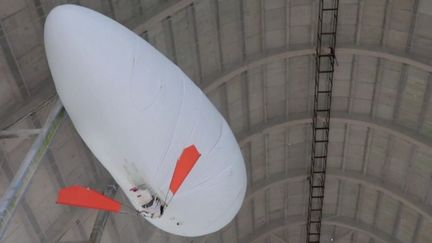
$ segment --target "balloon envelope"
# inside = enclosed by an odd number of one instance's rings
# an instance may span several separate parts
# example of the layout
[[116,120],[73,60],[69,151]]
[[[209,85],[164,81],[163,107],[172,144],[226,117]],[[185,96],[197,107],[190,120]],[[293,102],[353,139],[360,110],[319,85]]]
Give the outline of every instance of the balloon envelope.
[[175,194],[161,218],[147,220],[165,231],[184,236],[197,236],[214,232],[228,224],[239,211],[246,192],[246,170],[240,149],[227,123],[198,87],[175,65],[140,37],[116,22],[94,11],[74,5],[63,5],[53,9],[47,17],[45,25],[45,47],[49,65],[58,94],[77,131],[89,148],[110,173],[122,189],[134,207],[140,211],[139,201],[130,189],[139,186],[148,187],[163,200],[168,195],[176,166],[185,148],[193,145],[200,155],[182,180],[175,179],[178,187],[171,187]]

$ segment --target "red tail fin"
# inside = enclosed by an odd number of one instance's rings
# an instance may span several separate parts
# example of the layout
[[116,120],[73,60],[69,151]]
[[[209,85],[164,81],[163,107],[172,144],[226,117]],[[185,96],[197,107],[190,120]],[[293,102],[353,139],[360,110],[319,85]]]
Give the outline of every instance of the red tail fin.
[[81,186],[77,185],[63,188],[59,191],[57,203],[71,206],[89,208],[95,209],[115,212],[119,212],[121,208],[121,204],[113,199],[107,197],[102,194],[88,188],[81,187]]
[[194,144],[184,149],[178,160],[171,180],[170,187],[170,191],[174,194],[176,193],[185,179],[189,174],[195,164],[201,155],[198,151]]

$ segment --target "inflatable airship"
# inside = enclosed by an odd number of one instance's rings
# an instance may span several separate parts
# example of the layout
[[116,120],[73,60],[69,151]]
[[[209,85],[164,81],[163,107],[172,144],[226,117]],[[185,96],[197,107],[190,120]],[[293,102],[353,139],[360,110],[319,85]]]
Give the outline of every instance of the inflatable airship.
[[[57,92],[72,122],[82,139],[119,185],[137,212],[158,228],[171,233],[184,236],[199,236],[217,231],[229,223],[239,211],[246,192],[246,172],[243,158],[235,138],[228,124],[203,93],[179,68],[139,36],[113,20],[87,8],[71,5],[64,5],[54,8],[49,14],[45,22],[44,38],[47,58]],[[72,186],[60,190],[58,202],[69,205],[96,208],[119,212],[117,202],[84,187]]]

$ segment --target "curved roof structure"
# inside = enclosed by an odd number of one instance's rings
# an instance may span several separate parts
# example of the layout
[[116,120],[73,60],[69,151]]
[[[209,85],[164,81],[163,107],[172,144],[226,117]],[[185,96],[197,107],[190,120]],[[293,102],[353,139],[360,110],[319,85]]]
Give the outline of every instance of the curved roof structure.
[[[156,229],[143,219],[128,215],[111,215],[101,236],[103,242],[205,242],[209,243],[252,242],[281,243],[304,242],[308,192],[307,171],[310,161],[314,52],[318,0],[115,0],[78,0],[69,2],[84,5],[108,15],[132,29],[167,56],[200,86],[230,124],[241,146],[248,169],[248,193],[241,210],[234,221],[217,233],[197,238],[186,238],[170,235]],[[432,242],[432,28],[432,0],[340,0],[336,69],[334,79],[328,165],[321,242],[354,243],[372,242],[423,243]],[[70,121],[66,120],[58,132],[7,230],[4,242],[88,242],[98,212],[62,207],[54,204],[57,190],[66,185],[80,183],[102,190],[113,181],[79,138]],[[44,18],[53,6],[67,1],[35,0],[2,0],[0,4],[0,130],[37,129],[43,124],[55,93],[45,57],[42,36]],[[4,131],[0,136],[0,194],[4,192],[31,144],[36,131],[28,130],[12,139]],[[115,198],[127,201],[119,190]]]

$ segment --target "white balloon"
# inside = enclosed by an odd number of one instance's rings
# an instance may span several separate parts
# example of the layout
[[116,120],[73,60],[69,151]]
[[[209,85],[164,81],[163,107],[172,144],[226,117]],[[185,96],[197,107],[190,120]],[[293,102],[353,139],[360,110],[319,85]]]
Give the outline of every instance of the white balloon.
[[240,209],[246,190],[246,170],[241,152],[228,124],[203,93],[180,69],[145,41],[134,33],[113,20],[87,8],[71,5],[62,5],[53,9],[47,17],[45,25],[45,47],[49,65],[57,91],[77,131],[93,153],[112,175],[136,209],[140,211],[139,201],[130,189],[136,186],[143,185],[151,188],[161,199],[165,199],[177,160],[185,147],[195,145],[201,156],[166,209],[161,219],[146,219],[164,231],[183,236],[199,236],[217,231],[229,223]]

